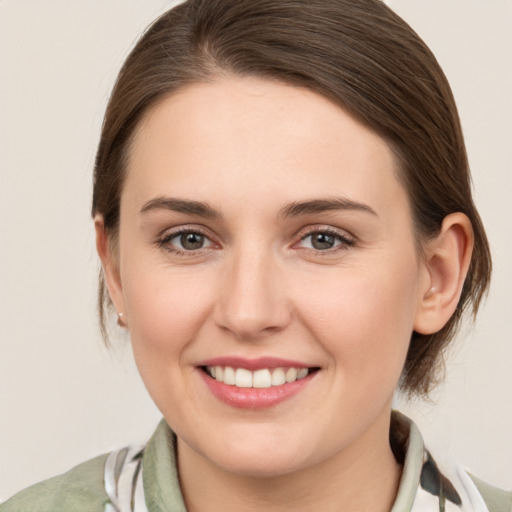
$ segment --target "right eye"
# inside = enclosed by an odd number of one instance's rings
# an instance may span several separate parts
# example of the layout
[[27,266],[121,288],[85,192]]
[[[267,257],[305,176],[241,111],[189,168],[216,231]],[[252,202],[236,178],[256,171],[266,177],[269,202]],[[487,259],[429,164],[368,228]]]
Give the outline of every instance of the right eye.
[[192,252],[211,247],[215,244],[205,235],[197,231],[189,230],[182,230],[176,232],[170,233],[159,240],[159,245],[172,252],[179,254],[194,253]]

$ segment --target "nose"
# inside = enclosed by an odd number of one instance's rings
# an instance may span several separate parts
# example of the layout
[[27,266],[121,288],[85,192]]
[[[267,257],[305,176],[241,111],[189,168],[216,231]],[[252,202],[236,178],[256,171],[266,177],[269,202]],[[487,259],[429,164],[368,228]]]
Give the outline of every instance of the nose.
[[283,330],[291,321],[291,302],[287,300],[286,293],[278,263],[270,255],[260,252],[252,252],[248,250],[234,255],[227,266],[223,282],[220,283],[221,290],[215,312],[215,319],[218,326],[232,333],[239,339],[248,341],[262,339]]

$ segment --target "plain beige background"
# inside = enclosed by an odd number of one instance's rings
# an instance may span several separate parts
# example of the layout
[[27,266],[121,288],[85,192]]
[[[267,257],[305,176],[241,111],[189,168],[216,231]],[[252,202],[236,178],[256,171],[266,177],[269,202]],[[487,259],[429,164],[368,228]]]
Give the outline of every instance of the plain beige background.
[[[86,459],[129,442],[142,442],[150,435],[160,416],[145,392],[134,369],[127,340],[119,339],[110,354],[102,346],[95,313],[95,278],[97,270],[92,224],[89,218],[92,167],[104,106],[119,66],[145,25],[174,3],[161,0],[0,0],[0,500],[32,483],[58,473]],[[507,488],[512,487],[512,337],[510,333],[512,273],[511,208],[512,176],[512,0],[389,0],[392,7],[407,20],[430,45],[450,79],[459,106],[473,171],[477,202],[491,240],[495,265],[493,289],[474,329],[461,336],[449,359],[447,383],[433,398],[437,403],[400,404],[420,425],[426,438],[442,453],[453,457],[482,477]]]

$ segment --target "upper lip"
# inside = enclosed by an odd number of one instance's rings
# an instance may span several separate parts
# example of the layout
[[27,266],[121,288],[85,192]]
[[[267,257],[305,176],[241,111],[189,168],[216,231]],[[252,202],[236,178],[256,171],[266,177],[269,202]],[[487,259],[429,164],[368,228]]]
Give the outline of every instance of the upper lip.
[[268,356],[251,359],[235,356],[222,356],[208,359],[200,362],[197,366],[201,367],[210,366],[218,366],[238,368],[243,368],[252,371],[268,368],[288,367],[301,368],[310,368],[313,366],[299,361],[273,357]]

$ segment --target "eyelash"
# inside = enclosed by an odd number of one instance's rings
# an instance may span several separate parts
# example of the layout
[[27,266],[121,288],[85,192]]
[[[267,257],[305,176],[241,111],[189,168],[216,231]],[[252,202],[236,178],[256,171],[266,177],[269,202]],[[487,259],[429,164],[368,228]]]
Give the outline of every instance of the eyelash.
[[310,228],[304,233],[301,234],[299,242],[302,242],[313,235],[317,234],[321,234],[330,236],[340,243],[332,248],[324,250],[319,250],[308,248],[303,248],[308,252],[315,255],[326,256],[331,255],[336,252],[342,250],[346,250],[355,245],[355,240],[347,235],[343,234],[336,230],[319,226],[315,226]]
[[199,229],[195,228],[183,228],[172,232],[165,235],[161,238],[156,241],[158,247],[162,248],[165,250],[178,256],[182,256],[186,257],[195,256],[202,253],[205,249],[209,249],[209,247],[203,247],[196,250],[185,250],[177,248],[171,245],[170,241],[178,237],[188,234],[198,235],[203,237],[207,240],[212,244],[214,244],[208,235]]
[[[294,247],[299,243],[316,234],[321,234],[330,236],[340,243],[332,248],[323,250],[304,248],[307,252],[315,255],[326,256],[331,255],[335,252],[342,250],[346,250],[355,245],[355,240],[333,229],[325,228],[319,227],[313,227],[302,233],[298,242],[294,243],[292,247]],[[170,244],[170,241],[185,234],[190,234],[202,236],[212,244],[215,244],[206,233],[196,228],[182,228],[165,235],[156,241],[156,246],[176,255],[187,257],[196,256],[211,247],[202,247],[196,250],[185,250],[177,248]]]

